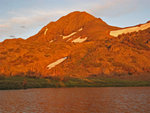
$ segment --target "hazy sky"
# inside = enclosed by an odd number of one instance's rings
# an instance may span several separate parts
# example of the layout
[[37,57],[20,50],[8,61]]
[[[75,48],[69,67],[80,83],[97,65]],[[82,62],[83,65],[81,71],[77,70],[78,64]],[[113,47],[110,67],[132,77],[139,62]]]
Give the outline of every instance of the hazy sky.
[[17,38],[21,37],[22,38],[27,38],[37,33],[42,27],[46,25],[51,21],[55,21],[61,17],[73,11],[85,11],[99,18],[101,18],[106,22],[111,25],[116,26],[123,27],[135,25],[142,23],[144,23],[150,20],[150,0],[0,0],[0,41],[2,41],[7,38],[12,38],[16,37]]

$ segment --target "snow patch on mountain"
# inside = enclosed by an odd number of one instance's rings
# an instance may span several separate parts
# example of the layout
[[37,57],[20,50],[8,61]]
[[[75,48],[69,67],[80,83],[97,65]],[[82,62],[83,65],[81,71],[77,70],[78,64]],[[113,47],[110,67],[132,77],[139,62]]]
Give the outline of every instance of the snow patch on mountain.
[[63,40],[64,39],[68,38],[76,34],[78,32],[74,32],[66,36],[63,36]]
[[82,28],[81,28],[77,31],[82,31],[84,29]]
[[67,42],[73,39],[71,38],[70,37],[67,41]]
[[48,30],[47,26],[44,33],[45,36]]
[[83,38],[80,37],[82,36],[79,37],[71,42],[77,43],[81,43],[87,40],[87,37]]
[[111,30],[110,35],[116,37],[122,34],[125,34],[133,32],[137,32],[141,30],[144,30],[150,27],[150,23],[147,23],[142,25],[129,28],[127,28],[119,30],[112,31]]
[[59,59],[56,61],[52,63],[47,66],[49,70],[50,69],[51,69],[57,65],[61,63],[67,59],[67,57],[62,57],[64,58]]
[[74,35],[78,32],[82,31],[84,29],[82,28],[81,28],[78,30],[77,31],[65,36],[61,35],[59,35],[63,37],[63,39],[64,39],[68,38]]
[[51,40],[51,41],[48,42],[50,43],[55,42],[53,41],[55,40]]

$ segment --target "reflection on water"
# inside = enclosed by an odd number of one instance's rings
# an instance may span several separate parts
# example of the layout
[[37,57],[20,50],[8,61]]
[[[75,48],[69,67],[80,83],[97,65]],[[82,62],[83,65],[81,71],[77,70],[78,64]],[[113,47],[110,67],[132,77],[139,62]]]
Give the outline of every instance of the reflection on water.
[[0,113],[23,112],[32,113],[30,112],[39,113],[150,113],[150,87],[107,87],[105,88],[57,88],[59,89],[53,88],[39,89],[17,90],[12,90],[0,91]]

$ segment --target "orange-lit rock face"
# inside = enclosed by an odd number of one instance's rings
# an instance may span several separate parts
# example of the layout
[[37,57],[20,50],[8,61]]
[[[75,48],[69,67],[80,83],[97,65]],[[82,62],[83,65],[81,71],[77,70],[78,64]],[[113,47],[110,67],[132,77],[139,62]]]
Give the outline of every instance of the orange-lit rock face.
[[150,71],[150,28],[140,31],[121,35],[118,37],[113,37],[109,35],[110,31],[114,31],[120,29],[116,27],[110,26],[108,25],[100,19],[96,18],[89,14],[85,12],[73,12],[59,19],[58,21],[50,23],[43,28],[35,35],[25,40],[21,39],[16,39],[6,40],[0,44],[0,73],[8,76],[13,75],[41,76],[59,76],[63,77],[66,76],[70,76],[83,77],[91,75],[99,75],[103,74],[110,75],[114,73],[136,74]]

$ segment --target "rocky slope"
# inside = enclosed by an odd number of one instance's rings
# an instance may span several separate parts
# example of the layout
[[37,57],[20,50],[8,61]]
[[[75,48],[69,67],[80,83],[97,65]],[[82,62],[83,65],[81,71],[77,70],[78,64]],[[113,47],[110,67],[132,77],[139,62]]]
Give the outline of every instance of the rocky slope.
[[55,22],[50,23],[44,27],[35,35],[25,40],[21,39],[12,39],[6,40],[0,43],[0,74],[8,76],[22,75],[33,76],[58,76],[63,77],[67,76],[84,77],[94,75],[104,75],[108,76],[113,74],[114,76],[119,74],[136,75],[143,73],[150,73],[150,28],[148,27],[145,29],[124,33],[126,34],[121,34],[113,36],[110,32],[115,31],[122,30],[123,28],[116,27],[108,25],[104,21],[89,14],[85,12],[73,12],[61,18]]

